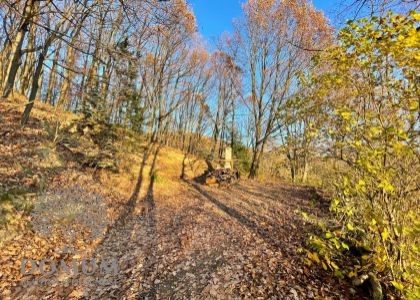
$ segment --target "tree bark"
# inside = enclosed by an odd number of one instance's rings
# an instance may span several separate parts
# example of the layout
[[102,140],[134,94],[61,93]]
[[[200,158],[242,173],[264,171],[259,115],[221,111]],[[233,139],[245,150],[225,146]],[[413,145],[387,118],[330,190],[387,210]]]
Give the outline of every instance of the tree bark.
[[39,56],[32,83],[30,95],[21,119],[21,124],[22,126],[26,125],[29,119],[30,114],[33,107],[36,96],[38,91],[39,85],[39,81],[41,77],[42,67],[43,69],[43,64],[45,59],[46,51],[49,47],[45,47],[41,52]]
[[55,48],[55,53],[52,67],[51,67],[48,81],[48,85],[45,100],[46,104],[48,101],[51,105],[55,105],[53,97],[53,90],[55,86],[56,82],[56,73],[59,56],[60,46],[60,42],[56,50]]
[[22,48],[28,28],[32,18],[35,4],[33,0],[27,0],[25,5],[22,22],[16,35],[15,39],[12,43],[11,50],[12,58],[7,69],[7,77],[3,91],[3,97],[7,98],[13,90],[17,72],[19,68],[21,57],[22,59]]

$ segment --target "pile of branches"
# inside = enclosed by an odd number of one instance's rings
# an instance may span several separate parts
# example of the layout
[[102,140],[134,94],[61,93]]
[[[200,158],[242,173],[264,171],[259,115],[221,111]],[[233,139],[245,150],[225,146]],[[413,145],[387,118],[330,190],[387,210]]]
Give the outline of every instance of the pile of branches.
[[202,184],[211,185],[228,186],[233,184],[240,179],[240,175],[238,170],[231,169],[225,168],[217,168],[217,169],[213,167],[210,161],[206,161],[208,169],[199,177],[195,179]]
[[217,169],[207,174],[205,183],[208,185],[216,184],[223,185],[230,185],[234,183],[239,180],[239,171],[230,169],[226,169],[222,168],[224,169]]

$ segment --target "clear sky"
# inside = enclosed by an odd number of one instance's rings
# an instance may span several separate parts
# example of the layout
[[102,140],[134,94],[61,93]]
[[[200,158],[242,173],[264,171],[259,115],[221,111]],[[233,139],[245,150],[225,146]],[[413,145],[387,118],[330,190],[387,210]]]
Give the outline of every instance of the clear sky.
[[[235,18],[241,17],[242,13],[241,8],[241,4],[244,0],[188,0],[187,2],[191,5],[197,18],[198,28],[203,37],[211,44],[213,37],[217,37],[224,32],[229,32],[232,28],[232,19]],[[316,8],[323,10],[326,16],[332,19],[335,17],[333,12],[337,10],[339,3],[343,3],[343,0],[313,0],[313,3]]]
[[[214,39],[221,35],[223,32],[232,32],[232,19],[242,17],[241,3],[245,0],[186,0],[193,9],[197,19],[198,30],[207,42],[207,48],[211,50],[214,45]],[[325,15],[331,20],[331,24],[334,25],[337,13],[340,9],[340,4],[345,3],[346,0],[311,0],[317,9],[323,10]],[[237,115],[242,116],[247,114],[245,107],[238,108]],[[210,105],[216,105],[217,102],[214,102]]]

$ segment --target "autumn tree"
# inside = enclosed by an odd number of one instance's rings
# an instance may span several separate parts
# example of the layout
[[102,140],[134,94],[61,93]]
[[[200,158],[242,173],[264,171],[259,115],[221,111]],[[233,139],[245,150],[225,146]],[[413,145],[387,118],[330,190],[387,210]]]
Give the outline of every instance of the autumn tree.
[[307,180],[311,160],[316,153],[322,151],[322,149],[316,149],[319,144],[319,129],[323,126],[326,119],[325,114],[325,106],[314,93],[316,93],[317,87],[315,82],[311,81],[310,75],[313,69],[307,75],[301,74],[296,94],[288,98],[280,108],[277,120],[281,127],[278,136],[281,142],[280,153],[285,155],[287,159],[291,178],[293,182],[299,181],[305,183]]
[[[419,292],[417,248],[418,239],[415,232],[417,223],[420,183],[417,174],[420,170],[419,135],[419,92],[418,88],[419,60],[418,52],[420,47],[416,25],[420,19],[418,13],[412,12],[406,16],[389,13],[384,17],[365,18],[358,21],[351,21],[339,34],[339,44],[324,54],[322,62],[327,66],[324,72],[316,74],[314,78],[318,82],[316,96],[325,100],[328,121],[323,129],[332,143],[332,153],[347,165],[339,178],[333,178],[336,188],[331,209],[337,213],[342,229],[328,233],[327,245],[344,237],[348,243],[368,250],[364,260],[383,278],[389,278],[395,288],[405,292],[407,296],[417,298]],[[363,271],[360,265],[356,265],[350,272],[350,277],[360,275]],[[322,255],[326,255],[328,247],[321,246]]]
[[[175,111],[189,99],[190,90],[186,90],[189,77],[194,69],[190,62],[190,54],[189,47],[195,32],[195,18],[190,9],[184,1],[180,0],[171,3],[159,9],[158,20],[148,29],[151,33],[150,39],[144,50],[145,54],[139,67],[140,81],[143,91],[146,114],[146,132],[148,139],[148,148],[144,154],[153,153],[155,161],[171,127],[171,117]],[[143,168],[143,164],[140,169],[138,180],[132,199],[137,198],[141,182]],[[154,162],[148,176],[155,176]]]
[[330,34],[330,29],[324,16],[309,3],[305,1],[265,1],[249,0],[243,6],[245,17],[236,28],[240,52],[240,64],[245,73],[246,91],[247,96],[245,103],[252,118],[252,125],[254,129],[252,133],[252,148],[253,156],[249,178],[256,177],[261,159],[267,145],[268,140],[279,128],[276,124],[276,119],[280,108],[286,99],[292,95],[296,85],[296,74],[305,67],[307,62],[314,50],[321,48]]
[[214,158],[221,158],[226,144],[233,147],[235,131],[235,120],[236,104],[241,92],[241,69],[236,63],[234,57],[236,51],[230,46],[231,38],[225,35],[219,42],[218,49],[212,55],[212,62],[214,78],[214,85],[216,100],[215,114],[213,117],[213,130],[212,135],[213,143],[211,152]]
[[344,15],[346,16],[346,18],[356,19],[360,18],[364,16],[370,16],[379,15],[383,16],[389,11],[394,11],[398,13],[405,13],[411,10],[418,9],[419,5],[418,1],[414,0],[369,0],[371,1],[363,0],[356,0],[348,3],[344,2],[340,3],[340,9],[339,16]]

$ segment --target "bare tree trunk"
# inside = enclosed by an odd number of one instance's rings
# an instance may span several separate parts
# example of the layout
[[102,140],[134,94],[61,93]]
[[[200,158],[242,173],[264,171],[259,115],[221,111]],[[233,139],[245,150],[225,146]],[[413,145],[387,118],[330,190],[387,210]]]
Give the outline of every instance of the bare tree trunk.
[[231,133],[231,146],[233,150],[234,146],[235,140],[235,108],[236,110],[235,103],[235,99],[233,95],[232,100],[232,116]]
[[87,106],[88,102],[93,109],[93,113],[100,113],[101,107],[101,103],[99,103],[100,94],[99,87],[99,76],[98,72],[99,64],[98,56],[100,53],[101,48],[102,36],[104,28],[104,21],[102,14],[99,25],[98,34],[94,47],[95,47],[92,55],[92,59],[87,76],[85,89],[86,89],[89,99],[83,98],[83,107],[84,113],[87,113]]
[[[214,158],[216,153],[218,143],[219,135],[219,130],[220,112],[222,104],[222,96],[221,94],[224,89],[223,86],[223,84],[221,84],[220,83],[219,88],[218,105],[215,122],[213,134],[213,143],[212,154]],[[224,95],[224,90],[223,93]]]
[[[20,89],[19,89],[21,94],[27,96],[27,95],[29,91],[29,85],[30,81],[31,73],[34,63],[34,52],[30,51],[26,56],[20,81]],[[29,49],[33,49],[35,44],[35,38],[36,28],[35,24],[32,24],[30,29],[28,41],[28,46],[27,46]]]
[[303,161],[303,168],[302,183],[306,183],[308,174],[308,167],[309,169],[308,161],[306,153]]
[[259,157],[258,150],[256,149],[254,149],[253,152],[252,160],[249,175],[249,179],[255,179],[257,175],[257,173],[259,166],[259,162],[258,155]]
[[7,66],[9,65],[9,58],[11,49],[10,42],[8,39],[6,39],[3,45],[0,55],[0,87],[2,87],[4,78],[6,77]]
[[59,43],[59,44],[56,50],[55,49],[55,54],[53,60],[53,64],[51,68],[48,81],[48,85],[45,100],[45,102],[49,102],[51,105],[55,104],[53,100],[53,90],[56,84],[56,72],[59,56],[61,43]]
[[[82,106],[82,110],[85,111],[87,110],[87,106],[85,93],[86,81],[87,76],[86,72],[88,65],[88,56],[86,56],[85,59],[83,68],[83,72],[79,90],[81,106]],[[80,103],[76,103],[76,108],[75,106],[76,111],[78,108],[78,104]],[[90,52],[90,49],[91,45],[89,45],[89,49],[88,52]]]
[[47,50],[49,45],[46,47],[44,47],[39,56],[37,64],[33,78],[32,83],[30,95],[21,119],[21,125],[26,125],[29,119],[30,114],[33,107],[36,96],[38,91],[39,85],[39,81],[41,77],[41,74],[46,53]]
[[[60,89],[58,103],[70,103],[69,98],[68,100],[70,88],[70,79],[71,73],[70,68],[74,65],[74,61],[75,55],[74,50],[72,47],[68,47],[67,58],[67,60],[65,64],[65,70],[63,78],[63,81]],[[69,106],[66,108],[69,109]]]
[[12,43],[11,50],[12,58],[7,69],[7,77],[3,91],[3,97],[6,98],[9,96],[13,89],[17,73],[22,55],[22,48],[28,27],[31,21],[33,14],[35,5],[34,0],[27,0],[25,5],[22,22],[16,35],[15,39]]
[[254,120],[256,120],[255,132],[254,134],[255,144],[253,147],[253,152],[251,164],[250,171],[248,178],[250,179],[254,179],[256,178],[259,166],[259,151],[260,143],[258,140],[260,133],[261,123],[260,125],[261,120],[262,119],[255,116],[254,115]]
[[45,77],[44,68],[42,68],[41,71],[41,73],[39,77],[38,84],[38,88],[39,86],[37,93],[36,98],[40,99],[42,102],[42,90],[43,82],[45,82]]

